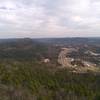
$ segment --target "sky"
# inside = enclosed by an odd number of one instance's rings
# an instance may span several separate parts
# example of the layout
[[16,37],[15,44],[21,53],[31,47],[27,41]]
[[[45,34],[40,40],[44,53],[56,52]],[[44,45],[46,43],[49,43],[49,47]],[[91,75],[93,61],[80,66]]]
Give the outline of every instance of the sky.
[[100,37],[100,0],[0,0],[0,38],[4,38],[29,37],[35,38],[48,37]]

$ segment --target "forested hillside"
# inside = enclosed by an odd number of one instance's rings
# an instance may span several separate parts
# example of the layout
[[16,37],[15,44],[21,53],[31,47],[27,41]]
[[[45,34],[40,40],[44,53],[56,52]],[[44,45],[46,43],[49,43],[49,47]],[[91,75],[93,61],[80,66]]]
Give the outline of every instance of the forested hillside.
[[49,65],[41,64],[30,62],[20,62],[22,63],[16,62],[2,62],[0,65],[0,99],[3,100],[100,100],[100,76],[99,74],[91,73],[81,74],[77,74],[70,72],[66,69],[58,69],[54,66],[52,67]]
[[[97,62],[97,68],[99,68],[99,56],[94,56],[87,53],[86,54],[84,53],[88,50],[92,50],[94,52],[99,53],[100,51],[99,52],[100,45],[96,42],[99,42],[99,40],[91,39],[87,41],[83,41],[83,39],[74,39],[72,40],[76,42],[71,42],[70,39],[64,39],[64,43],[62,39],[52,39],[46,40],[36,39],[32,39],[24,38],[26,39],[22,39],[0,40],[0,100],[100,100],[100,73],[98,72],[93,72],[89,71],[85,73],[74,73],[71,68],[67,69],[67,65],[64,69],[57,61],[58,57],[60,51],[62,47],[72,47],[78,50],[77,52],[72,52],[66,56],[71,57],[72,57],[80,59],[83,59],[84,56],[89,61]],[[48,58],[50,61],[46,63],[43,61]],[[80,65],[76,68],[81,68],[79,67],[85,68]],[[80,43],[79,41],[81,41],[81,45]],[[43,42],[46,41],[48,42]],[[90,42],[93,41],[95,42]]]

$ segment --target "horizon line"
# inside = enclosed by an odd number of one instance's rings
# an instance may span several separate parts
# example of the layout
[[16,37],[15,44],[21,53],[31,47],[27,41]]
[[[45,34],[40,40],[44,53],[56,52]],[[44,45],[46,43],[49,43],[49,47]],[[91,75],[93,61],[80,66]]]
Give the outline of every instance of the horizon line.
[[96,36],[92,37],[91,36],[87,37],[83,37],[79,36],[81,37],[12,37],[4,38],[0,38],[1,39],[56,39],[59,38],[57,39],[62,38],[100,38],[100,36]]

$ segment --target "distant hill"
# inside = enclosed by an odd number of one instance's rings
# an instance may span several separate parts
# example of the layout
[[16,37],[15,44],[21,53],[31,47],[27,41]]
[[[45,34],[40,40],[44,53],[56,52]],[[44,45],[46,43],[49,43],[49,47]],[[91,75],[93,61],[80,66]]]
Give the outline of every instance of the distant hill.
[[44,38],[40,39],[35,39],[38,41],[43,43],[54,44],[82,44],[86,43],[91,44],[100,44],[100,38]]

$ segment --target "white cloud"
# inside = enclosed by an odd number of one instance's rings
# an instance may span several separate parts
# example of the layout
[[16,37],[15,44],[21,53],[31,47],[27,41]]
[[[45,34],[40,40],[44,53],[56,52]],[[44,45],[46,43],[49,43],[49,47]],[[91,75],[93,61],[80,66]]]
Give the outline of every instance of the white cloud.
[[[100,27],[100,2],[97,0],[93,1],[95,0],[1,0],[3,1],[0,0],[0,37],[5,37],[3,36],[12,37],[21,36],[40,37],[45,37],[70,36],[87,36],[92,36],[96,35],[100,36],[99,31],[100,33],[99,25]],[[3,32],[6,35],[2,35]]]
[[81,22],[83,19],[79,16],[72,16],[72,20],[76,22]]

